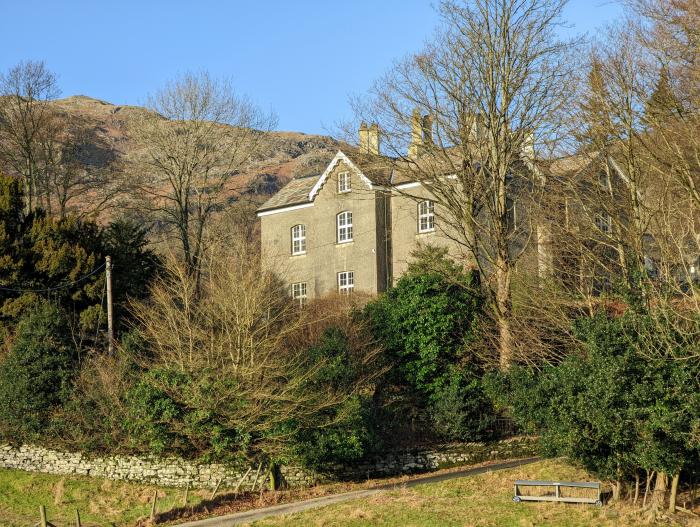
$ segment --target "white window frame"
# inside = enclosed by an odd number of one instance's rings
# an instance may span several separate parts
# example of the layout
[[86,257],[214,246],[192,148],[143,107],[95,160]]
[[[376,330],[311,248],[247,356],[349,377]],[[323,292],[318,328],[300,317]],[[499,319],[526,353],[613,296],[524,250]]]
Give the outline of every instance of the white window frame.
[[291,229],[291,255],[299,255],[306,254],[306,228],[304,224],[296,224]]
[[611,215],[605,212],[599,212],[596,216],[595,220],[596,226],[599,230],[605,234],[610,234],[612,231],[612,219]]
[[308,296],[307,282],[298,282],[290,284],[290,293],[293,301],[298,301],[300,306],[305,306]]
[[338,193],[346,193],[352,191],[351,184],[351,177],[350,172],[346,171],[338,173]]
[[354,289],[354,271],[344,271],[337,274],[338,289],[339,293],[343,294],[347,294],[351,293]]
[[418,222],[417,224],[419,233],[427,233],[435,231],[434,201],[430,200],[425,200],[417,204],[418,217]]
[[337,243],[339,244],[353,242],[353,222],[352,224],[353,217],[351,211],[342,211],[336,216],[337,238]]

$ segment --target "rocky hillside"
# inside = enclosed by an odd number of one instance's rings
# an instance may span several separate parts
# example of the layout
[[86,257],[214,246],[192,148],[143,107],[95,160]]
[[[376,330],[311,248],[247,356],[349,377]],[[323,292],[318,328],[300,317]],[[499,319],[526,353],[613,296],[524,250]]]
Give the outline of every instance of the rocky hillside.
[[[245,193],[262,198],[274,193],[291,177],[321,172],[342,144],[329,136],[312,135],[296,132],[274,132],[265,133],[266,140],[251,166],[247,168],[245,173],[235,176],[241,180],[236,183],[236,188],[243,188]],[[135,106],[120,106],[85,96],[80,95],[57,100],[52,103],[59,112],[84,127],[91,138],[91,146],[85,153],[84,163],[101,166],[121,157],[128,155],[130,151],[138,147],[128,133],[130,120],[149,110]]]

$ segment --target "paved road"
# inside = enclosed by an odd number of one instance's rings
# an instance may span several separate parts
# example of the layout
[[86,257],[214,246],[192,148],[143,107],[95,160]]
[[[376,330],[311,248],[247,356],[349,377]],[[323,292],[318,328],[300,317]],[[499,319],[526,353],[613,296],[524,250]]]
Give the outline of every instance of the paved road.
[[371,489],[354,491],[350,492],[268,507],[211,518],[178,524],[178,527],[228,527],[253,522],[271,516],[290,514],[352,500],[368,497],[396,487],[409,487],[445,481],[457,478],[473,476],[487,472],[512,468],[535,462],[541,459],[534,457],[463,470],[418,478],[406,482],[385,484]]

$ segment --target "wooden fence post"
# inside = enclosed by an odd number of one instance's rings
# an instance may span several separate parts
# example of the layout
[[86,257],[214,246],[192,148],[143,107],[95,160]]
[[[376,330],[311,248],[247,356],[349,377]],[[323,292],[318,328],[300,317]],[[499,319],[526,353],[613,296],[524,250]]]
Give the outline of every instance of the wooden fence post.
[[46,510],[44,505],[40,505],[39,507],[40,517],[40,527],[47,527],[47,523]]
[[158,495],[158,490],[156,489],[153,496],[152,505],[150,514],[150,518],[152,522],[155,520],[156,508],[157,499]]
[[190,486],[190,482],[188,480],[187,482],[184,496],[183,507],[186,507],[188,502],[188,495]]
[[81,527],[81,523],[80,514],[78,509],[76,509],[75,513],[76,523],[76,527]]

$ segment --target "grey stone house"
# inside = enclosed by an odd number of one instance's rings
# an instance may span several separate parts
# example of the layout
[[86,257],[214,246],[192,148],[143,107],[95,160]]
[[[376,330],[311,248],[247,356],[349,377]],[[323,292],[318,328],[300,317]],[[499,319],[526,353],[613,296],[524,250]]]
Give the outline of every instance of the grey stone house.
[[[412,253],[420,244],[446,247],[450,255],[457,259],[465,259],[464,250],[447,231],[428,189],[420,182],[403,179],[397,175],[395,160],[379,155],[379,132],[376,126],[367,127],[363,124],[360,130],[359,149],[339,150],[322,174],[293,179],[257,210],[261,223],[261,240],[264,265],[277,273],[289,284],[291,297],[302,301],[335,292],[345,293],[353,291],[375,294],[385,291],[405,272]],[[536,270],[538,263],[538,250],[535,242],[526,259]],[[409,156],[421,147],[412,143],[409,148]]]

